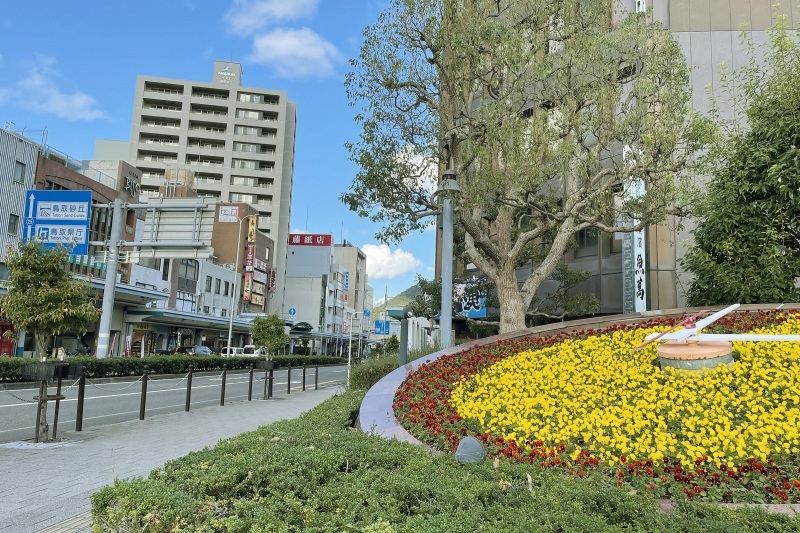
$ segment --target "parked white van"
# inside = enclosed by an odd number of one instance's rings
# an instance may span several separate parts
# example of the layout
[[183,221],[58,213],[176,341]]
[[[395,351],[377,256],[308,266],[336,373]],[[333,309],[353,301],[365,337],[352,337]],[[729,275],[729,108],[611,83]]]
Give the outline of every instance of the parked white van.
[[232,357],[241,356],[243,352],[243,348],[239,347],[223,347],[220,351],[220,355],[224,357]]
[[247,357],[262,357],[266,356],[266,352],[264,348],[258,347],[254,345],[245,345],[242,350],[241,355]]

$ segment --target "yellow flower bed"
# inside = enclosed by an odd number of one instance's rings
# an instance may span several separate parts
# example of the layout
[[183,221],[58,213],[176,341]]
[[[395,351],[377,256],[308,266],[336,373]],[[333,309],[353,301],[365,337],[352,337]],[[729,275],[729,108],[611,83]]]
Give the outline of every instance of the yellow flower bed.
[[[502,436],[529,450],[533,441],[542,441],[550,447],[563,443],[573,446],[573,460],[583,450],[612,465],[625,456],[628,461],[671,457],[690,469],[704,455],[717,464],[732,466],[753,458],[763,461],[784,455],[800,453],[800,343],[734,342],[739,358],[732,366],[694,372],[659,368],[655,344],[635,353],[632,348],[642,343],[647,335],[662,328],[611,332],[581,340],[568,340],[548,348],[516,354],[457,384],[451,395],[450,404],[464,419],[477,420],[487,433]],[[800,334],[800,315],[793,315],[785,322],[769,329],[769,333]]]

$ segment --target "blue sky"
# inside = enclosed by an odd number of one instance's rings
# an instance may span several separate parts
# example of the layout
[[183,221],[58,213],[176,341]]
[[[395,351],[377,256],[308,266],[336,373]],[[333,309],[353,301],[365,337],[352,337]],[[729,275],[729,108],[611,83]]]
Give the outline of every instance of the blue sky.
[[388,247],[377,242],[374,235],[380,228],[350,212],[337,198],[349,185],[358,168],[349,160],[343,143],[358,138],[358,126],[352,122],[357,109],[348,105],[343,83],[350,59],[357,56],[364,28],[375,22],[386,0],[138,0],[132,3],[104,0],[9,2],[0,20],[0,124],[41,142],[45,134],[48,145],[78,159],[92,159],[96,139],[129,140],[136,75],[211,81],[215,58],[243,63],[243,85],[285,91],[297,105],[298,120],[291,230],[334,234],[336,242],[346,239],[368,253],[368,271],[377,301],[387,289],[390,297],[414,284],[416,273],[433,278],[434,234],[431,230],[407,237],[402,243]]

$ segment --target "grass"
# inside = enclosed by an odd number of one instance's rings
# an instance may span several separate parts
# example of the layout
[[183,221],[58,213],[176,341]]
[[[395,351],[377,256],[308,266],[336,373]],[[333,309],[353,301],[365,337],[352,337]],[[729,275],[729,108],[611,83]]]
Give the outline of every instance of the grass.
[[651,496],[617,487],[605,476],[591,474],[583,479],[572,479],[562,472],[502,460],[462,466],[450,455],[434,456],[417,447],[352,430],[364,392],[348,390],[296,419],[277,422],[168,463],[145,479],[118,481],[91,497],[96,531],[158,532],[179,531],[358,531],[369,532],[554,531],[716,531],[728,533],[739,531],[800,531],[800,521],[751,509],[734,510],[705,504],[678,504],[674,512],[665,515]]

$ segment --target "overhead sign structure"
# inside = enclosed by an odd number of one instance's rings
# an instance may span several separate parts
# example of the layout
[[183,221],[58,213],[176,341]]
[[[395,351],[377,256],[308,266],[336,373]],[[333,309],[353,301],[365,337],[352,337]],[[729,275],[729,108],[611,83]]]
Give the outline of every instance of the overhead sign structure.
[[25,227],[23,238],[26,242],[35,239],[43,243],[46,248],[53,248],[60,245],[70,250],[70,253],[77,255],[88,255],[88,250],[92,195],[91,191],[76,191],[60,190],[56,191],[34,190],[28,190],[26,194],[25,215]]

